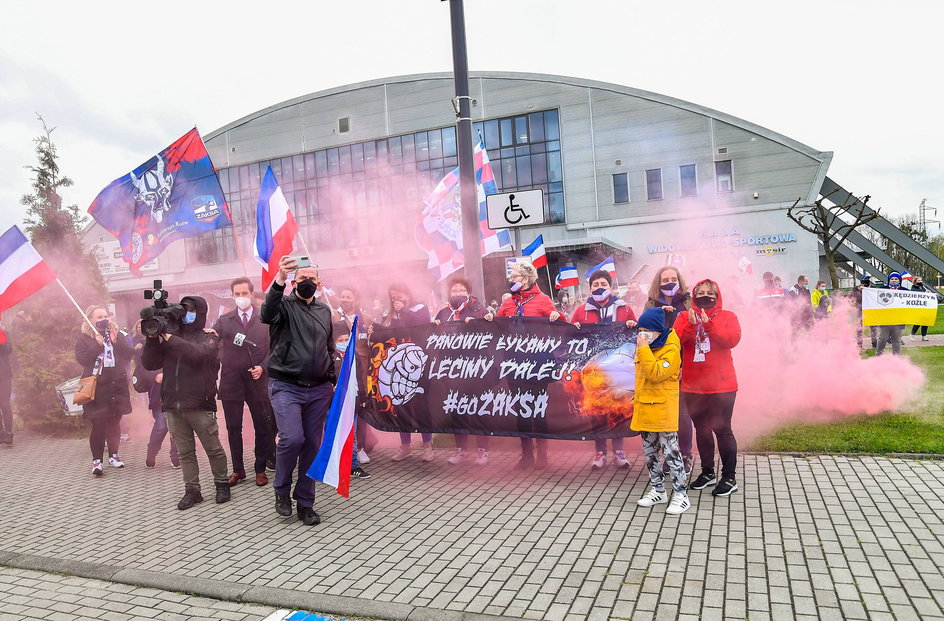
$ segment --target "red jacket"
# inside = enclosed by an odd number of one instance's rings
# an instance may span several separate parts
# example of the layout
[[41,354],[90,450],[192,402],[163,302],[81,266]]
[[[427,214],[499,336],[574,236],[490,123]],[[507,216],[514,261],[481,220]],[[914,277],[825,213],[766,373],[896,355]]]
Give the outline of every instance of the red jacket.
[[518,307],[518,303],[524,303],[523,308],[523,316],[528,317],[549,317],[551,313],[557,310],[552,301],[547,295],[540,291],[536,283],[531,289],[512,294],[512,297],[505,300],[501,305],[497,312],[497,316],[502,317],[512,317],[517,315]]
[[[598,309],[588,302],[586,304],[577,308],[571,318],[570,323],[598,323],[600,320]],[[615,320],[616,323],[624,323],[631,320],[635,321],[636,317],[631,307],[622,300],[618,300],[612,303],[617,304]]]
[[[701,394],[714,394],[738,391],[737,380],[731,350],[740,341],[741,329],[736,315],[732,311],[723,310],[722,298],[719,286],[717,304],[713,309],[704,310],[710,320],[703,324],[700,319],[701,310],[694,301],[694,290],[704,283],[713,282],[709,280],[702,280],[693,287],[692,307],[699,318],[696,324],[691,323],[687,312],[679,314],[674,324],[674,330],[679,336],[682,345],[681,392]],[[709,347],[702,362],[695,362],[696,352],[696,336],[700,325],[707,336]]]

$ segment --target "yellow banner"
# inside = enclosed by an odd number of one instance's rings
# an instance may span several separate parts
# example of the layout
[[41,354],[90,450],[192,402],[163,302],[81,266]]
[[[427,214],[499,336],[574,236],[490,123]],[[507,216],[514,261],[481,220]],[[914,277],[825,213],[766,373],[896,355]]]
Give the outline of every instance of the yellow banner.
[[935,293],[911,291],[903,289],[877,289],[867,288],[862,290],[863,296],[862,326],[891,325],[922,325],[931,326],[936,322],[937,308],[937,297]]

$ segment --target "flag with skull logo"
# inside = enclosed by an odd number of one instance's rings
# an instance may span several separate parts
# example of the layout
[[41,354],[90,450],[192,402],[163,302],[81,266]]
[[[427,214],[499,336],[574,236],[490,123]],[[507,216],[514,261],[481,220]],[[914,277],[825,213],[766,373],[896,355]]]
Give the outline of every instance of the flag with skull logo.
[[178,239],[195,236],[233,224],[221,185],[200,134],[194,129],[129,173],[115,180],[99,193],[88,210],[97,223],[117,237],[120,243],[125,261],[135,275],[140,275],[140,267],[158,256],[168,244]]

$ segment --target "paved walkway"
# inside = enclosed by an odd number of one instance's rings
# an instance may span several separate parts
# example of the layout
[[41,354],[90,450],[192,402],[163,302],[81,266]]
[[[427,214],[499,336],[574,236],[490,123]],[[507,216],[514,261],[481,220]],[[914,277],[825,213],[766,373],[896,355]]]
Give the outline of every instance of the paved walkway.
[[[325,521],[314,529],[274,514],[271,488],[240,483],[230,504],[218,506],[209,501],[183,513],[174,508],[181,491],[180,474],[162,460],[154,471],[143,468],[143,443],[129,444],[123,455],[129,466],[96,479],[89,473],[86,441],[19,438],[15,448],[0,450],[0,534],[0,564],[44,569],[227,599],[338,614],[395,619],[478,619],[479,614],[532,619],[898,619],[944,619],[944,520],[944,461],[904,459],[743,455],[739,491],[729,499],[715,499],[706,492],[692,492],[693,509],[678,518],[635,505],[648,486],[639,458],[628,471],[589,472],[587,451],[554,454],[548,471],[514,473],[515,454],[498,452],[488,467],[449,467],[447,451],[437,451],[436,461],[424,465],[417,457],[393,464],[390,451],[377,451],[369,468],[374,477],[354,482],[350,501],[320,485],[316,507]],[[212,487],[203,462],[205,487]]]

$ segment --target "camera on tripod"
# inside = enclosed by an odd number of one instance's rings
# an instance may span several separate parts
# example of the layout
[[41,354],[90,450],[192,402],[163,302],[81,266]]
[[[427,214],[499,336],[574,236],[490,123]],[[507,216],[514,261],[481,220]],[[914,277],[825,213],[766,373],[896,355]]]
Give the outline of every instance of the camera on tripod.
[[164,333],[173,334],[180,332],[181,322],[186,313],[185,308],[180,305],[167,302],[168,292],[162,289],[162,280],[154,280],[153,289],[144,291],[144,299],[153,301],[153,305],[142,308],[140,312],[141,324],[141,333],[148,337],[154,337]]

